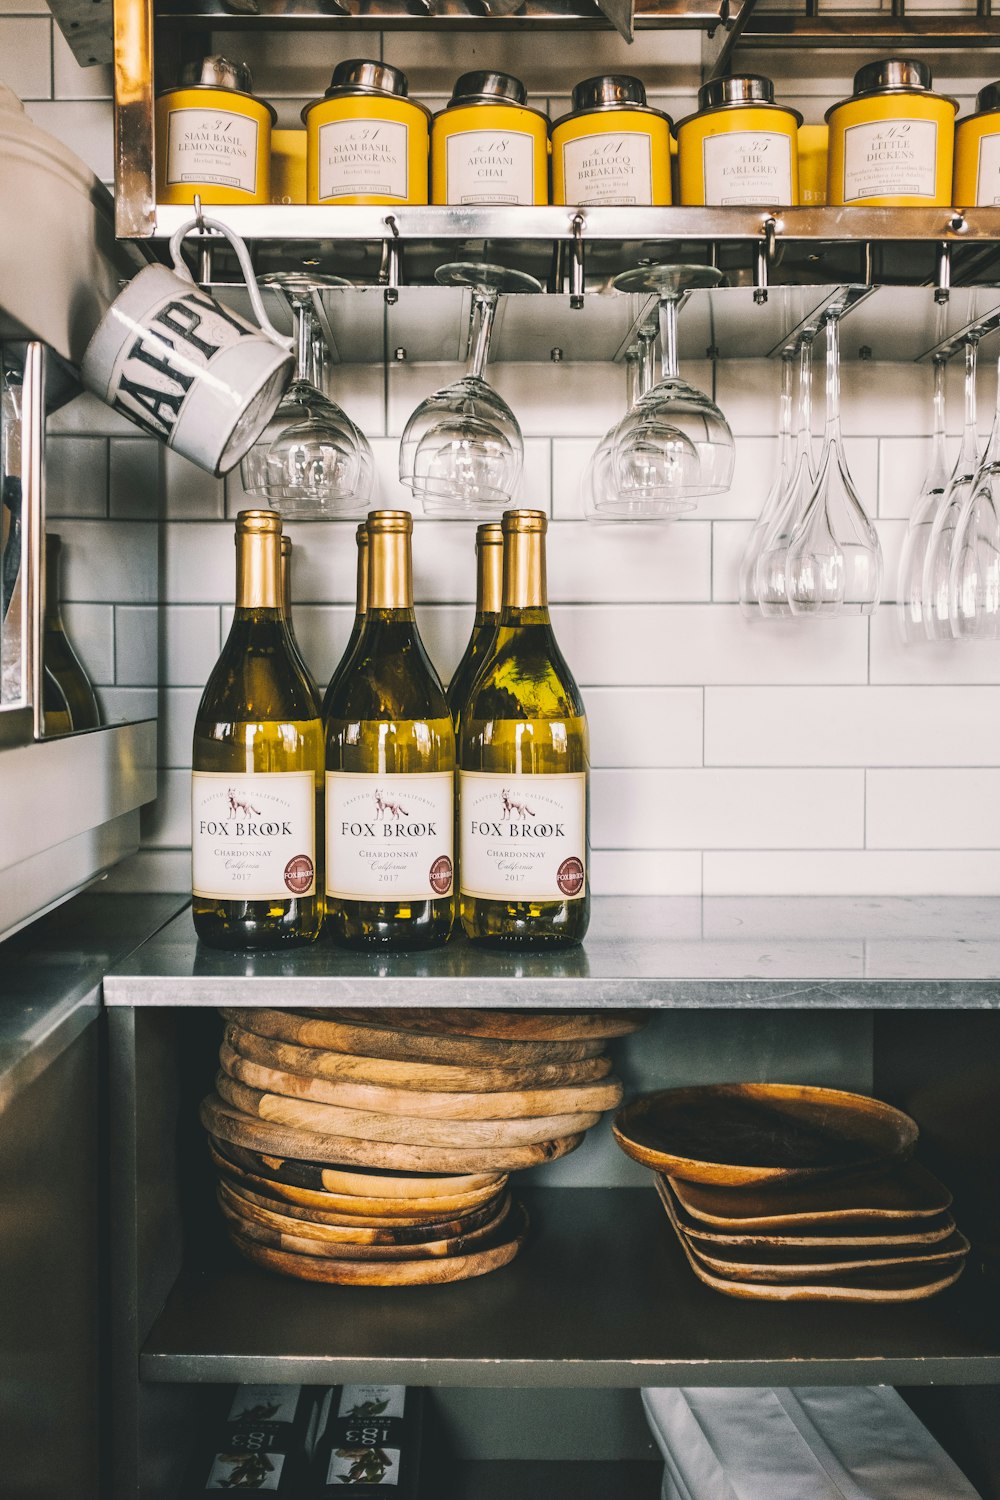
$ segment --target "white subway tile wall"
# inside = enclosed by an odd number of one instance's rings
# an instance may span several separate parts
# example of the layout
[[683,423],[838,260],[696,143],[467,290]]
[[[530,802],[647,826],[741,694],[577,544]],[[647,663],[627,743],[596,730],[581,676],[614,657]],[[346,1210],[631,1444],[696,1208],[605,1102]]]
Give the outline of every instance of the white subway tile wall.
[[[734,487],[668,528],[591,527],[583,523],[579,483],[595,444],[623,407],[622,369],[599,364],[498,364],[493,378],[518,413],[526,436],[522,500],[550,511],[550,590],[557,637],[584,691],[592,727],[594,886],[600,892],[693,895],[1000,893],[1000,644],[903,646],[891,606],[868,620],[746,622],[736,604],[736,573],[743,543],[768,489],[776,446],[777,371],[770,361],[691,365],[689,378],[714,390],[738,437]],[[188,880],[190,739],[197,703],[232,614],[232,518],[245,501],[237,472],[220,484],[160,448],[88,396],[59,412],[51,422],[50,511],[65,541],[65,620],[109,717],[160,712],[161,795],[144,820],[144,852],[110,880],[134,890],[185,890]],[[525,79],[537,103],[564,111],[573,82],[606,66],[640,73],[654,102],[677,116],[692,109],[699,76],[699,42],[693,34],[641,32],[633,48],[592,32],[540,49],[534,37],[462,34],[461,47],[441,33],[327,36],[311,53],[292,32],[239,42],[286,124],[327,85],[334,62],[351,54],[383,57],[406,68],[414,96],[440,104],[460,71],[477,66],[505,67]],[[845,368],[844,401],[848,458],[860,495],[880,523],[889,600],[905,523],[927,459],[931,377],[925,367],[871,362]],[[107,69],[80,69],[40,0],[0,0],[0,78],[22,93],[34,118],[72,145],[107,181],[113,156]],[[292,526],[297,635],[318,681],[326,682],[350,631],[354,582],[354,525]],[[471,526],[419,520],[413,545],[419,618],[427,648],[446,678],[466,644],[474,593]],[[406,503],[397,478],[398,437],[413,406],[458,367],[405,362],[388,370],[344,365],[342,401],[373,441],[381,504]],[[822,52],[814,62],[799,54],[745,55],[744,66],[773,75],[777,92],[815,120],[849,89],[858,54]],[[939,59],[936,82],[967,104],[985,78],[978,59]],[[961,428],[957,373],[949,374],[949,431]],[[980,397],[992,405],[992,373],[986,358]],[[159,565],[161,598],[149,589]]]

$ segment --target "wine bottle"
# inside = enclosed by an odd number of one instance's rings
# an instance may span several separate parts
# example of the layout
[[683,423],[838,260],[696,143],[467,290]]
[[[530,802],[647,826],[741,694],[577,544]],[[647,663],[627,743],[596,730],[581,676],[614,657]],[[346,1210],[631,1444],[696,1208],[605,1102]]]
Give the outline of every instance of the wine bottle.
[[232,628],[197,710],[193,744],[192,807],[193,915],[198,936],[212,946],[234,949],[267,949],[313,941],[320,933],[323,910],[319,833],[323,762],[322,726],[314,694],[294,656],[284,619],[280,574],[281,517],[270,511],[250,510],[239,513],[236,526],[237,573],[236,606]]
[[588,729],[581,695],[554,638],[547,608],[544,543],[547,520],[541,511],[514,509],[503,514],[504,554],[502,611],[491,654],[479,672],[461,716],[459,789],[461,920],[467,936],[482,943],[515,947],[544,947],[579,942],[589,922],[588,819],[589,787]]
[[314,694],[318,699],[318,691],[315,679],[306,663],[295,633],[292,609],[291,570],[292,540],[282,532],[280,544],[281,597],[285,623],[292,651],[300,671],[312,688]]
[[502,581],[503,539],[501,525],[496,522],[487,522],[478,526],[476,536],[477,568],[477,591],[476,612],[471,636],[447,690],[448,702],[457,726],[469,691],[490,648],[500,617]]
[[[95,728],[101,724],[100,714],[93,688],[65,631],[60,608],[60,572],[61,540],[58,534],[49,532],[45,540],[45,598],[43,644],[43,659],[46,681],[43,701],[44,731],[48,735]],[[49,683],[50,676],[56,686]]]
[[372,511],[367,522],[369,545],[367,611],[355,654],[329,696],[326,728],[327,907],[329,935],[349,947],[407,950],[442,944],[451,933],[455,912],[453,874],[455,737],[444,689],[422,645],[413,614],[410,544],[413,520],[407,511]]
[[328,716],[330,702],[338,684],[352,659],[364,626],[367,602],[368,576],[368,539],[367,524],[363,522],[358,525],[356,535],[357,551],[356,598],[356,612],[351,632],[346,647],[332,676],[323,700],[322,712],[325,723]]

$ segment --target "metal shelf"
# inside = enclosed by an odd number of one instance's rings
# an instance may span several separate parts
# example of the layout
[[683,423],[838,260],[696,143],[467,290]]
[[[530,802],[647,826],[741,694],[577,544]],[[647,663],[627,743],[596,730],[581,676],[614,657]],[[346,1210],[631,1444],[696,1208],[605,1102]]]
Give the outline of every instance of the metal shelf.
[[483,1278],[448,1286],[387,1290],[317,1286],[267,1275],[224,1250],[217,1264],[188,1266],[171,1291],[140,1353],[140,1375],[146,1381],[291,1383],[384,1382],[473,1387],[627,1388],[653,1384],[992,1384],[1000,1382],[1000,1343],[984,1312],[990,1293],[971,1264],[955,1286],[927,1301],[895,1306],[746,1303],[719,1295],[699,1283],[690,1270],[651,1188],[553,1188],[522,1191],[533,1227],[525,1248],[510,1266]]
[[991,1010],[1000,1008],[1000,942],[982,936],[1000,931],[1000,898],[789,899],[606,897],[595,899],[590,933],[583,947],[550,954],[510,954],[477,948],[460,938],[427,954],[354,954],[325,942],[294,952],[258,956],[225,954],[198,945],[189,913],[184,911],[105,978],[104,1003],[113,1007],[334,1006],[534,1006],[558,1008],[639,1007],[665,1009]]

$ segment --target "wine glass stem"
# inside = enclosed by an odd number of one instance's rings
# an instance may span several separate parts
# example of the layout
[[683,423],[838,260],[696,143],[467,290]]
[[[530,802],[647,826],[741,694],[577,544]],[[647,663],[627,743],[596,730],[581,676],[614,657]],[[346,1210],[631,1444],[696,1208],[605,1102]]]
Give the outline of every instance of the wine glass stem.
[[656,333],[651,330],[645,330],[639,333],[639,365],[638,394],[641,398],[651,389],[654,383],[654,366]]
[[978,347],[976,341],[970,339],[965,348],[964,423],[962,454],[964,461],[963,470],[968,471],[975,467],[978,455],[977,414],[977,399],[976,384]]
[[825,436],[828,443],[839,439],[840,431],[840,363],[839,340],[839,318],[831,315],[826,322],[826,409]]
[[[946,408],[945,399],[946,377],[946,360],[939,358],[934,360],[933,428],[932,433],[932,466],[945,467],[946,453]],[[998,399],[1000,399],[1000,388],[998,388]]]
[[297,364],[296,379],[300,381],[308,381],[310,372],[311,350],[311,320],[308,310],[299,303],[293,306],[293,315],[295,323],[296,353]]
[[473,292],[473,307],[474,329],[472,353],[469,375],[478,380],[483,380],[488,357],[498,298],[496,292]]
[[779,463],[785,464],[790,449],[792,426],[793,356],[792,351],[784,351],[781,357],[781,377],[779,407]]
[[662,379],[677,378],[679,371],[678,348],[678,302],[674,296],[662,296],[659,303],[659,322],[661,345]]
[[625,356],[626,370],[626,410],[630,410],[642,392],[640,388],[640,355],[638,350],[630,348]]

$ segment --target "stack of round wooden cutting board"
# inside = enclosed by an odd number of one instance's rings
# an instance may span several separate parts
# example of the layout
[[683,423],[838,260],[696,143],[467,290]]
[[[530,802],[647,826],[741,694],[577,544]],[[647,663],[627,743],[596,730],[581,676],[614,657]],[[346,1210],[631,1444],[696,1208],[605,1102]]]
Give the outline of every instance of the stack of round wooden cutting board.
[[796,1085],[734,1084],[670,1090],[636,1099],[617,1115],[613,1132],[625,1152],[654,1169],[656,1189],[693,1272],[707,1285],[730,1296],[769,1301],[897,1302],[927,1298],[958,1280],[970,1247],[950,1214],[951,1195],[943,1185],[910,1157],[919,1131],[910,1116],[868,1096]]
[[313,1012],[251,1009],[227,1010],[216,1089],[200,1110],[218,1175],[218,1198],[233,1243],[248,1258],[271,1269],[313,1281],[386,1286],[461,1280],[493,1270],[511,1261],[525,1239],[527,1219],[508,1187],[508,1172],[558,1158],[575,1149],[603,1112],[620,1104],[622,1090],[605,1049],[608,1039],[638,1029],[643,1020],[621,1012],[602,1014],[434,1010]]

